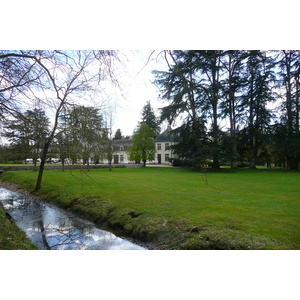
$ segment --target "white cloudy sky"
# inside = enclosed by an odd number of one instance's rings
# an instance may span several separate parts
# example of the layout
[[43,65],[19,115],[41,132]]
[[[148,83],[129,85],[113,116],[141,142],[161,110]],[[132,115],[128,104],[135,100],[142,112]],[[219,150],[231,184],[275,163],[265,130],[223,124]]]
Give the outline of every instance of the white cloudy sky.
[[119,90],[112,91],[111,95],[113,102],[116,101],[116,109],[114,129],[120,128],[124,136],[125,135],[131,135],[141,118],[141,112],[146,102],[150,100],[151,105],[155,111],[156,115],[158,116],[160,107],[164,106],[164,102],[159,101],[159,89],[152,83],[154,79],[153,70],[166,70],[166,64],[163,59],[157,59],[158,51],[153,54],[149,60],[152,51],[148,50],[130,51],[121,51],[121,58],[125,65],[123,72],[120,72],[119,78],[122,90],[122,96]]
[[[122,2],[116,1],[99,4],[95,1],[87,0],[84,5],[78,5],[68,1],[55,1],[43,8],[38,0],[30,0],[25,2],[17,0],[13,21],[9,14],[2,16],[3,24],[7,24],[6,29],[1,31],[2,49],[124,49],[128,58],[127,69],[120,77],[124,98],[116,91],[111,90],[109,94],[110,100],[118,103],[115,117],[114,130],[121,128],[123,135],[131,135],[139,120],[141,111],[146,102],[150,100],[152,106],[156,109],[165,104],[158,101],[159,90],[150,82],[154,79],[151,70],[167,68],[162,61],[157,63],[155,59],[151,61],[145,66],[151,51],[146,49],[272,49],[295,48],[295,44],[290,42],[297,40],[289,37],[281,22],[271,22],[278,19],[287,10],[288,6],[273,6],[272,15],[274,19],[268,20],[269,8],[257,1],[253,1],[260,6],[260,10],[254,5],[246,8],[248,13],[235,13],[233,18],[227,18],[226,9],[230,11],[236,1],[229,1],[231,4],[220,1],[201,4],[201,9],[192,9],[197,1],[189,1],[180,6],[168,1],[153,1],[142,7],[137,1]],[[289,10],[290,20],[297,20],[297,10]],[[42,13],[33,12],[32,7],[39,7]],[[11,9],[11,5],[8,1],[3,11]],[[212,22],[211,15],[214,10],[214,19],[220,22]],[[128,49],[144,49],[137,52],[132,52]],[[257,16],[253,23],[253,15]]]

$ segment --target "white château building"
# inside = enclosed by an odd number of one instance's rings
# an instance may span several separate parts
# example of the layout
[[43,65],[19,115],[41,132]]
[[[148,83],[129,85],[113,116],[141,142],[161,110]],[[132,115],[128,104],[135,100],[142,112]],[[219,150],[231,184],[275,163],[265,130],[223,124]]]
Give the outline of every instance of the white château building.
[[[171,146],[179,142],[179,137],[171,133],[171,129],[169,126],[165,131],[158,135],[155,139],[156,149],[155,160],[146,163],[155,164],[169,164],[169,159],[177,157],[171,148]],[[132,161],[129,161],[129,156],[128,151],[132,143],[132,139],[123,139],[119,140],[113,140],[113,147],[114,151],[112,164],[126,164],[130,163],[131,164],[136,162]],[[107,161],[103,161],[102,163],[107,163]]]
[[[179,137],[176,135],[171,133],[172,128],[168,127],[165,131],[158,135],[155,139],[156,152],[155,155],[155,160],[151,161],[147,161],[148,164],[169,164],[170,158],[178,158],[171,148],[171,146],[177,144],[179,141]],[[130,161],[128,151],[132,144],[132,139],[122,139],[118,140],[112,140],[113,153],[113,157],[112,164],[132,164],[139,163],[141,162]],[[104,157],[100,158],[97,164],[108,164],[108,160]],[[52,156],[51,161],[55,163],[60,163],[60,159]],[[24,163],[33,163],[33,159],[29,158],[24,161]],[[94,159],[90,156],[89,161],[90,165],[95,163]],[[65,160],[65,164],[72,164],[71,158],[70,160],[69,158]],[[83,162],[82,158],[78,158],[76,163],[82,164]]]

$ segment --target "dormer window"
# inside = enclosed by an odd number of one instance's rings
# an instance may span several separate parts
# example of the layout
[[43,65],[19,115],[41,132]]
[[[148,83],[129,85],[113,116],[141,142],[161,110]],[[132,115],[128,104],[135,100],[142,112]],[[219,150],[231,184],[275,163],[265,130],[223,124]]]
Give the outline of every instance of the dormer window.
[[123,151],[124,150],[124,146],[120,146],[120,151]]

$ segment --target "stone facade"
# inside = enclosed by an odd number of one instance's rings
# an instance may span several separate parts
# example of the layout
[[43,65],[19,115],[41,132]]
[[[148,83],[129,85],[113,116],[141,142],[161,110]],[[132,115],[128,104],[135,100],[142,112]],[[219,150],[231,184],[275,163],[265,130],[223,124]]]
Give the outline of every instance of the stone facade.
[[177,156],[173,151],[170,146],[177,144],[179,141],[179,137],[173,134],[171,134],[171,129],[170,127],[162,133],[156,137],[155,141],[156,147],[156,158],[154,162],[154,163],[161,164],[169,164],[169,159],[172,158],[176,158]]
[[[155,160],[146,162],[152,164],[169,164],[169,159],[177,157],[171,148],[172,145],[176,144],[180,141],[177,135],[171,134],[171,128],[169,127],[163,132],[155,138],[156,149]],[[128,151],[131,146],[132,140],[130,139],[124,139],[120,140],[114,140],[113,143],[114,154],[112,164],[131,164],[136,162],[130,161]],[[107,161],[103,161],[103,163],[107,163]]]

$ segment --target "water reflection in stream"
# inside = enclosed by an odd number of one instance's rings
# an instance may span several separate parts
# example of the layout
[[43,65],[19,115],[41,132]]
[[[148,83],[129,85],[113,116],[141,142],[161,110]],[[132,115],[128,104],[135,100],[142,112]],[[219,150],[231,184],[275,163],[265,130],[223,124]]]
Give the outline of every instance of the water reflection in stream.
[[144,248],[134,244],[124,239],[119,238],[112,233],[104,230],[99,229],[91,222],[80,218],[55,206],[37,201],[17,192],[11,191],[7,189],[0,187],[0,199],[6,211],[11,215],[15,222],[39,248],[39,249],[58,250],[74,250],[78,249],[95,250],[144,250]]

